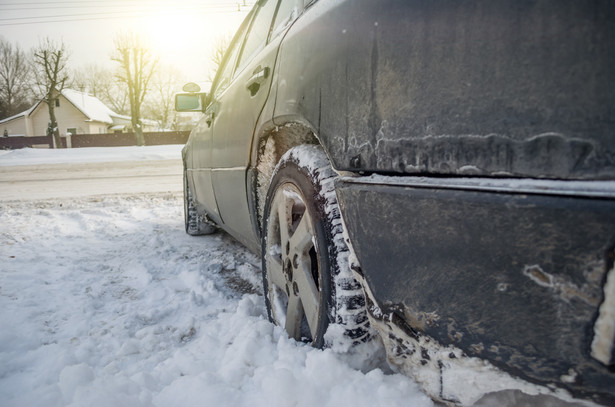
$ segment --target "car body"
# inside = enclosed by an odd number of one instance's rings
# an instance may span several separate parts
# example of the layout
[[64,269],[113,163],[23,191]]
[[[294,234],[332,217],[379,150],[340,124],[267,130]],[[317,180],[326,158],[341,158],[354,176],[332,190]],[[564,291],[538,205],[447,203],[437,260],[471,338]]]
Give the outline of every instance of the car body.
[[[394,364],[423,383],[431,397],[468,405],[485,393],[504,388],[585,399],[604,404],[615,404],[615,270],[615,3],[607,1],[539,0],[512,1],[394,0],[259,0],[233,39],[209,94],[181,94],[196,103],[188,108],[205,112],[183,150],[187,186],[192,192],[194,209],[255,251],[264,253],[268,194],[285,153],[300,145],[319,145],[337,175],[335,190],[349,252],[348,262],[364,292],[369,321],[379,333]],[[472,371],[469,390],[452,380],[462,371]]]

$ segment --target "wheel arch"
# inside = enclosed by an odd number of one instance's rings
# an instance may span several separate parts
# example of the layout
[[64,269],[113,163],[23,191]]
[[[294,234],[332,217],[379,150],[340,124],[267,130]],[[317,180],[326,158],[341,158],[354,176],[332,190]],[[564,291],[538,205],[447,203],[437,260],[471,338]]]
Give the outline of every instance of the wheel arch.
[[261,127],[261,130],[255,138],[251,154],[251,168],[249,177],[251,205],[255,214],[254,221],[254,227],[259,237],[262,233],[264,205],[275,167],[285,153],[292,148],[301,145],[320,145],[327,152],[316,133],[315,129],[307,122],[297,117],[284,117],[269,122]]

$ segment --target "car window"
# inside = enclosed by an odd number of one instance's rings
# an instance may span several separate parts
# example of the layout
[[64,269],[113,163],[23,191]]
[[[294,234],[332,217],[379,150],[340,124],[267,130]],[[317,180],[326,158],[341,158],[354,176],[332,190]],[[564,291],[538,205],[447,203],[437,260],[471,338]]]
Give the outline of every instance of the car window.
[[229,85],[232,79],[233,70],[243,39],[246,25],[245,24],[235,36],[234,40],[229,47],[223,61],[223,66],[218,68],[218,73],[216,87],[213,91],[214,96],[217,98]]
[[273,16],[276,10],[278,0],[266,0],[260,2],[260,6],[254,19],[243,48],[236,72],[241,72],[245,66],[253,57],[257,53],[264,47],[270,33]]
[[286,28],[297,16],[299,9],[299,1],[303,0],[281,0],[274,21],[272,31],[272,38],[276,36]]

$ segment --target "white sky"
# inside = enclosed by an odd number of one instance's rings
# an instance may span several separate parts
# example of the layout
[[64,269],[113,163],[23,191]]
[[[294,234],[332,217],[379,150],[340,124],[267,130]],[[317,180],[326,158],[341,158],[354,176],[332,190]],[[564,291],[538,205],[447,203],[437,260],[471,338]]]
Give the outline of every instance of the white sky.
[[17,43],[25,50],[29,50],[46,37],[58,42],[63,41],[70,50],[69,66],[74,69],[91,64],[114,67],[110,57],[113,50],[113,40],[118,33],[132,31],[139,33],[150,41],[152,48],[159,56],[162,63],[171,63],[183,72],[189,80],[201,82],[207,80],[212,43],[216,38],[234,33],[255,0],[241,0],[66,0],[62,1],[44,0],[0,0],[0,36],[13,43]]

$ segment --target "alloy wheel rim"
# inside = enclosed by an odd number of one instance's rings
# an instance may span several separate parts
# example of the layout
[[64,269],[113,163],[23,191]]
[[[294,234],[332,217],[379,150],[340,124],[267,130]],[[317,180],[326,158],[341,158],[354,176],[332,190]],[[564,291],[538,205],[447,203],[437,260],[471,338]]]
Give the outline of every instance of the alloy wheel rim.
[[313,218],[300,190],[293,184],[285,183],[278,188],[270,208],[266,248],[267,281],[272,315],[277,324],[283,327],[293,339],[311,342],[317,337],[321,298],[319,287],[319,268]]

